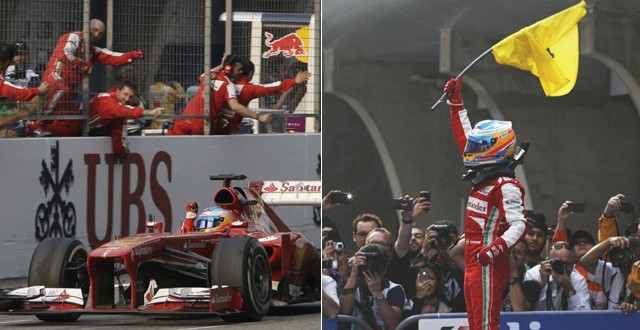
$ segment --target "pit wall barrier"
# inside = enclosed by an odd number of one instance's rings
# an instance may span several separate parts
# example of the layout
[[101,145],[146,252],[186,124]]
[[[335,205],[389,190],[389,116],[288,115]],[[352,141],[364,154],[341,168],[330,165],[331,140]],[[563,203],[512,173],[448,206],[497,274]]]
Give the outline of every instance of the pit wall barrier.
[[[312,134],[211,136],[187,137],[127,137],[130,155],[123,161],[111,153],[111,140],[103,137],[0,139],[0,246],[0,278],[26,277],[32,252],[40,240],[49,237],[74,237],[84,242],[88,247],[143,231],[149,214],[165,222],[165,228],[177,229],[184,217],[184,205],[190,201],[197,201],[201,209],[213,205],[212,196],[221,183],[208,180],[210,175],[234,173],[247,175],[247,181],[235,183],[241,187],[255,180],[319,180],[320,134]],[[310,206],[276,207],[276,211],[294,230],[302,233],[319,247],[320,232],[314,221],[318,216]]]
[[[640,313],[625,315],[620,311],[612,310],[610,311],[587,311],[575,312],[571,311],[507,312],[501,314],[500,329],[507,330],[544,330],[567,329],[593,330],[628,329],[637,329],[640,322]],[[402,321],[398,326],[398,330],[407,329],[418,324],[418,330],[466,330],[468,326],[466,313],[452,313],[448,314],[426,314],[413,316]]]

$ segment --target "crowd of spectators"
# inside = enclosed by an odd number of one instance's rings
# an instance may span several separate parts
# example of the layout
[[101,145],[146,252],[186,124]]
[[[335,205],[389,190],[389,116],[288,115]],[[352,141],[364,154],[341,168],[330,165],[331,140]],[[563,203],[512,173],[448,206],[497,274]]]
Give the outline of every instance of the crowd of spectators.
[[[362,213],[352,220],[352,238],[356,252],[348,255],[343,243],[330,239],[331,228],[323,229],[323,328],[328,329],[345,329],[353,327],[350,322],[339,322],[334,319],[339,314],[352,316],[366,322],[372,329],[393,329],[404,319],[413,315],[433,313],[465,312],[463,285],[464,261],[464,240],[455,224],[448,221],[438,221],[424,228],[415,225],[417,218],[428,213],[432,206],[430,201],[416,197],[411,210],[402,211],[395,236],[385,226],[386,221],[371,213]],[[574,202],[566,201],[558,209],[555,229],[549,226],[543,214],[530,210],[526,211],[527,229],[525,236],[510,251],[510,280],[508,288],[504,293],[503,311],[551,311],[620,310],[625,313],[636,312],[640,304],[640,239],[638,221],[630,203],[625,201],[624,195],[618,194],[609,199],[600,217],[591,227],[597,231],[597,239],[587,230],[570,230],[572,220],[580,217],[579,210],[572,207]],[[634,220],[621,235],[618,228],[620,215],[627,215]],[[325,202],[324,207],[333,205]]]
[[[2,87],[0,105],[0,135],[5,137],[28,136],[47,137],[82,136],[85,121],[80,86],[83,78],[91,76],[95,63],[121,67],[116,83],[105,91],[97,91],[88,104],[88,134],[94,136],[112,136],[115,154],[121,154],[127,151],[126,146],[121,143],[128,127],[131,133],[140,133],[144,127],[149,132],[157,130],[170,135],[200,135],[204,134],[221,135],[248,133],[254,125],[254,120],[260,123],[271,123],[271,115],[267,113],[260,114],[248,108],[249,101],[271,95],[285,94],[298,85],[304,85],[310,77],[309,72],[302,70],[294,72],[290,78],[264,85],[252,82],[255,65],[249,59],[229,54],[223,58],[220,65],[203,74],[192,77],[196,85],[189,88],[187,93],[180,83],[173,81],[157,81],[150,86],[147,101],[132,82],[135,78],[129,64],[144,60],[145,54],[141,49],[121,53],[95,46],[104,36],[105,26],[103,22],[94,18],[90,22],[89,45],[85,47],[85,37],[81,31],[68,32],[59,37],[44,72],[37,72],[28,63],[27,45],[19,40],[15,45],[0,44],[0,83]],[[209,89],[209,115],[205,115],[204,94]],[[26,120],[35,113],[48,117],[37,120]],[[209,132],[204,131],[204,120],[209,120]],[[102,102],[92,102],[97,97],[103,97]],[[181,116],[178,120],[173,120],[175,115]]]

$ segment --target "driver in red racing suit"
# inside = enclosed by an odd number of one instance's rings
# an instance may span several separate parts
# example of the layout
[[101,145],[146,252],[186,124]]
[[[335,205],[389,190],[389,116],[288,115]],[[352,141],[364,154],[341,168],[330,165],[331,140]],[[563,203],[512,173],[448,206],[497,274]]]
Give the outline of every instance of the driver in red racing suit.
[[526,225],[524,213],[524,188],[515,177],[513,168],[508,165],[516,150],[516,137],[510,122],[494,120],[485,120],[478,123],[473,129],[464,107],[461,91],[462,80],[458,79],[449,79],[443,90],[447,93],[452,128],[459,152],[463,157],[465,168],[475,174],[472,179],[473,185],[469,194],[464,217],[464,238],[465,242],[464,255],[465,264],[464,283],[464,292],[470,330],[490,329],[498,330],[503,297],[509,278],[509,249],[524,236]]

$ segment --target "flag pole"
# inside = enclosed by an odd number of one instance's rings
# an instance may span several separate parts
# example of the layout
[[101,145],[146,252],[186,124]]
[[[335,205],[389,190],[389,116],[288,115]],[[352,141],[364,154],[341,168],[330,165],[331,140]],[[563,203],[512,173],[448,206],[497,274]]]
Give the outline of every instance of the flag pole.
[[[474,65],[481,59],[485,56],[492,51],[493,46],[486,50],[480,55],[476,58],[470,63],[457,75],[455,79],[459,79],[461,77]],[[441,103],[445,101],[447,94],[443,93],[439,99],[431,106],[431,111],[435,110],[437,106]]]

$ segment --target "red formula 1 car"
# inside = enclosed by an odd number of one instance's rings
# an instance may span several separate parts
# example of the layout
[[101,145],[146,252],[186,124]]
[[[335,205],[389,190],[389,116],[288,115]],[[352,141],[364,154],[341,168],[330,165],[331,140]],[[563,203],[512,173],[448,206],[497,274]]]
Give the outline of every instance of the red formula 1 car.
[[267,313],[271,304],[280,305],[320,300],[320,258],[318,250],[300,233],[292,232],[270,205],[275,203],[304,205],[320,203],[320,182],[254,182],[244,188],[231,186],[232,180],[244,180],[246,176],[222,175],[210,179],[224,181],[223,187],[214,194],[215,205],[197,214],[197,204],[191,202],[187,207],[187,215],[182,227],[176,234],[163,232],[162,223],[151,221],[147,224],[148,233],[139,234],[112,241],[88,252],[80,241],[69,239],[48,239],[41,242],[33,253],[28,276],[29,287],[11,291],[0,296],[0,310],[14,314],[32,314],[44,321],[76,321],[81,314],[135,313],[140,314],[218,314],[226,321],[259,320]]

